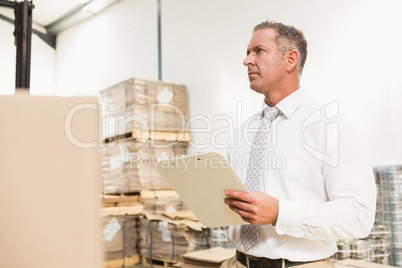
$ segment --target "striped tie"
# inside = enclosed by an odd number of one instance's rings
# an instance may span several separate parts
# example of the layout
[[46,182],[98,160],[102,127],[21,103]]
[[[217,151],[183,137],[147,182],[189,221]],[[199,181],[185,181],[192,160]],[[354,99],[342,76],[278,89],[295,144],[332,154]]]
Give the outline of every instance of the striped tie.
[[[262,163],[268,143],[269,126],[270,122],[276,118],[280,111],[275,107],[266,107],[264,110],[264,116],[261,121],[261,125],[256,134],[253,140],[249,157],[249,165],[247,170],[246,181],[246,187],[250,192],[259,190],[261,182],[262,176]],[[241,241],[245,249],[247,250],[255,244],[259,238],[259,230],[257,225],[249,224],[251,225],[241,225]]]

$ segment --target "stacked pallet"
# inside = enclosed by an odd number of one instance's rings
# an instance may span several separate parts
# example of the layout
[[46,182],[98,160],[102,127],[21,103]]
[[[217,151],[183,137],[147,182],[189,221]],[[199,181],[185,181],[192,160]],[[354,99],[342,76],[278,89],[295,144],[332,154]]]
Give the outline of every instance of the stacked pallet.
[[163,215],[147,214],[140,218],[139,223],[139,244],[140,255],[143,256],[143,262],[147,263],[162,262],[168,266],[169,266],[182,260],[182,255],[186,253],[200,250],[210,248],[211,245],[209,229],[204,229],[202,225],[196,220],[192,214],[187,211],[182,213],[166,213]]
[[161,158],[185,155],[187,151],[188,143],[184,142],[161,141],[149,140],[142,144],[131,140],[120,140],[109,143],[105,143],[105,147],[101,148],[101,159],[103,182],[103,194],[135,193],[144,190],[150,190],[171,189],[171,187],[156,170],[156,161]]
[[107,194],[113,194],[139,192],[144,189],[150,190],[167,189],[172,189],[156,171],[155,162],[161,158],[178,156],[186,154],[190,138],[186,125],[188,118],[188,98],[185,86],[133,78],[101,91],[102,123],[102,138],[104,142],[101,152],[103,183],[103,192]]
[[125,267],[136,257],[145,264],[157,261],[172,264],[180,260],[182,254],[211,247],[211,237],[210,230],[203,227],[196,218],[189,213],[183,202],[170,186],[156,170],[157,159],[186,155],[190,138],[186,124],[188,120],[188,98],[185,86],[133,78],[101,91],[102,123],[102,141],[101,156],[103,183],[103,203],[108,212],[103,214],[104,220],[104,246],[106,250],[106,263],[111,267],[116,264]]
[[138,238],[137,224],[139,216],[142,212],[142,205],[138,204],[137,205],[109,207],[102,208],[101,212],[102,220],[102,237],[104,253],[104,268],[112,268],[132,266],[140,261],[136,245]]
[[188,210],[186,206],[182,200],[175,191],[171,190],[160,190],[156,191],[152,190],[144,190],[140,192],[140,199],[143,206],[143,214],[154,214],[158,215],[166,213],[176,213],[182,211],[186,211]]
[[[222,231],[205,228],[201,224],[187,208],[177,194],[156,170],[157,160],[186,155],[190,138],[186,124],[188,120],[188,98],[185,86],[137,79],[133,78],[101,91],[102,123],[103,123],[101,156],[103,183],[103,205],[109,210],[104,216],[104,235],[107,265],[111,266],[127,267],[137,257],[136,261],[141,261],[144,265],[161,264],[166,267],[182,260],[182,254],[210,248],[212,245],[226,246]],[[134,236],[133,228],[137,229]]]
[[331,259],[339,261],[349,259],[381,264],[388,265],[389,263],[389,259],[391,246],[390,241],[391,232],[387,226],[375,224],[370,234],[367,238],[363,239],[337,240],[338,252]]
[[402,165],[387,165],[385,166],[378,166],[374,168],[376,178],[377,190],[378,194],[377,199],[376,224],[386,225],[389,229],[391,234],[388,238],[391,244],[389,258],[389,263],[398,267],[402,267],[402,190],[401,192],[402,184]]
[[380,225],[376,224],[371,233],[367,239],[370,245],[370,261],[381,264],[386,264],[386,265],[390,264],[391,244],[392,233],[388,226],[384,225]]
[[226,231],[219,227],[215,227],[217,228],[211,228],[211,235],[212,243],[212,247],[219,248],[227,249],[231,249],[235,248],[233,244],[228,241],[225,234]]
[[101,91],[102,105],[103,136],[105,139],[124,138],[133,138],[139,140],[148,139],[163,140],[161,139],[176,140],[183,140],[188,138],[186,130],[186,125],[188,117],[188,97],[186,87],[183,85],[170,84],[156,81],[143,80],[133,78]]

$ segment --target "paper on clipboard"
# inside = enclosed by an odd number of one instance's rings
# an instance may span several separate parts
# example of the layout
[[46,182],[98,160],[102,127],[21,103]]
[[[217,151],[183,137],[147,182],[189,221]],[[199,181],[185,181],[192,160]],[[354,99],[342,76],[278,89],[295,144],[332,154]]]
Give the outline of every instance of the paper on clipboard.
[[198,154],[190,156],[186,156],[170,159],[162,160],[157,163],[157,170],[171,185],[183,201],[205,227],[218,227],[248,224],[236,213],[231,210],[224,202],[225,195],[224,190],[236,190],[248,192],[248,190],[230,166],[226,159],[221,155],[217,153],[207,153],[203,154]]

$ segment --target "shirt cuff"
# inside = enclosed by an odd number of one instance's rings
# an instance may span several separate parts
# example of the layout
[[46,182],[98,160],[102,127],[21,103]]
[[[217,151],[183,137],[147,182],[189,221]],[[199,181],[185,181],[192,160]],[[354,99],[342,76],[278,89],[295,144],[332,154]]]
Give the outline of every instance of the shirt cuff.
[[276,224],[276,232],[280,235],[289,235],[295,237],[302,237],[301,225],[303,208],[301,203],[289,201],[290,200],[279,200],[279,209],[278,218]]

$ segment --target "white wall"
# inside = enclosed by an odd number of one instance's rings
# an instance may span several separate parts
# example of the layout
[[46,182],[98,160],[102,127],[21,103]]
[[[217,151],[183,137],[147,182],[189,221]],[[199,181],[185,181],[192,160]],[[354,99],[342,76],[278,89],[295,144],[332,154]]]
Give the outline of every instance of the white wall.
[[31,72],[30,89],[30,93],[36,95],[56,95],[56,50],[48,45],[36,35],[32,35],[31,60]]
[[57,93],[61,95],[93,95],[110,86],[132,77],[157,80],[158,76],[157,69],[157,8],[156,1],[132,0],[123,0],[76,26],[60,34],[57,39]]
[[[229,134],[223,130],[230,125],[223,117],[228,116],[236,124],[259,108],[263,98],[249,89],[246,69],[242,64],[253,26],[269,18],[293,25],[303,30],[309,42],[309,53],[302,80],[302,84],[309,94],[325,102],[339,100],[340,111],[346,114],[360,126],[369,144],[374,165],[392,161],[402,163],[402,127],[400,98],[402,100],[402,53],[398,52],[402,41],[399,28],[402,23],[402,17],[398,13],[402,7],[400,0],[306,0],[302,1],[290,0],[162,0],[163,68],[163,80],[167,82],[186,83],[190,94],[190,112],[192,116],[203,115],[211,121],[213,134],[194,134],[194,142],[198,144],[209,144],[206,149],[193,148],[193,151],[218,151],[224,153],[223,144]],[[60,34],[58,38],[57,55],[56,93],[60,95],[95,95],[100,90],[130,77],[157,79],[157,33],[156,0],[122,0],[108,9],[88,20]],[[205,123],[199,120],[192,124],[193,129],[205,127]],[[0,34],[4,35],[5,22],[0,21]],[[11,49],[8,45],[5,52],[1,51],[1,57],[10,54]],[[48,72],[42,71],[32,77],[33,81]],[[52,60],[46,51],[39,58]],[[1,60],[0,68],[5,69]]]
[[0,49],[0,94],[13,94],[15,86],[15,79],[16,57],[16,50],[14,44],[14,35],[13,37],[14,26],[6,21],[0,20],[0,37],[1,35]]
[[[402,163],[402,143],[400,137],[402,133],[402,107],[399,103],[402,98],[402,54],[398,52],[402,39],[402,35],[398,34],[402,19],[398,12],[402,9],[401,1],[369,1],[365,0],[317,1],[313,0],[297,1],[290,0],[282,1],[232,1],[228,0],[212,1],[193,1],[171,0],[163,2],[164,41],[163,45],[164,65],[164,80],[185,82],[189,87],[191,95],[190,107],[193,114],[203,114],[211,118],[223,114],[228,114],[236,120],[237,105],[241,102],[244,115],[252,114],[261,106],[262,98],[249,90],[246,69],[242,64],[253,26],[269,18],[293,25],[303,30],[309,42],[309,53],[302,80],[302,84],[309,94],[327,103],[339,100],[340,112],[346,114],[359,125],[366,137],[371,151],[373,163],[378,164],[395,160]],[[211,139],[207,134],[200,134],[194,138],[199,145]],[[227,127],[223,120],[214,122],[215,129]],[[198,127],[202,128],[206,125],[200,123]]]

